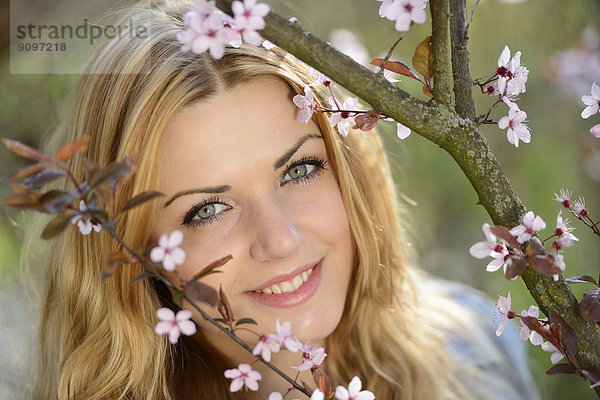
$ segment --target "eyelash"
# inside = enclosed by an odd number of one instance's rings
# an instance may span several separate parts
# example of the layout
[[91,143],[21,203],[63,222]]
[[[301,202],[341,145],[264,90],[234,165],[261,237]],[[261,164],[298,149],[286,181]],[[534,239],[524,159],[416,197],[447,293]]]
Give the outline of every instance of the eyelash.
[[[317,157],[310,157],[304,156],[298,160],[286,165],[280,179],[282,182],[279,186],[306,184],[315,179],[327,169],[327,161]],[[224,214],[232,208],[224,203],[217,197],[212,197],[196,205],[190,210],[186,214],[181,224],[187,228],[203,227],[219,221],[223,218]],[[227,206],[228,208],[215,214],[214,216],[204,219],[199,218],[195,220],[195,217],[202,208],[214,204],[219,204]],[[305,176],[295,179],[291,179],[285,182],[283,180],[293,168],[305,165],[311,165],[315,168]]]

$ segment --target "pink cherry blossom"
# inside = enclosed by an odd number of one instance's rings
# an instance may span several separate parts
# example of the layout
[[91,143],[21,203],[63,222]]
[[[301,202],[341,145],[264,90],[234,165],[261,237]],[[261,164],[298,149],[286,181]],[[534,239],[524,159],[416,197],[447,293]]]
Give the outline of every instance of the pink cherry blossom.
[[281,345],[278,339],[277,335],[271,334],[267,335],[261,335],[258,342],[255,346],[253,350],[252,354],[256,356],[260,354],[263,359],[267,361],[271,361],[271,353],[276,353],[280,351],[280,347]]
[[288,350],[295,352],[294,348],[298,347],[298,349],[302,351],[302,355],[303,361],[301,365],[296,367],[291,367],[297,371],[301,371],[310,370],[318,366],[322,363],[327,355],[324,351],[324,348],[314,345],[310,343],[304,344],[297,342],[297,346],[292,346],[291,350],[288,346]]
[[335,393],[335,399],[340,400],[372,400],[376,398],[373,393],[367,390],[361,391],[362,385],[361,381],[359,377],[355,376],[350,382],[347,389],[341,386],[337,386]]
[[299,342],[295,336],[292,336],[291,325],[290,321],[286,321],[281,325],[278,319],[276,322],[276,333],[277,339],[280,344],[285,346],[288,351],[296,352],[300,349]]
[[506,268],[505,259],[509,256],[508,250],[504,244],[498,243],[496,236],[490,231],[490,225],[484,222],[482,229],[486,237],[486,241],[476,243],[470,247],[469,251],[472,256],[476,258],[481,259],[490,256],[494,259],[486,266],[486,271],[493,272],[503,266]]
[[270,11],[270,6],[263,3],[257,3],[257,0],[244,0],[242,1],[234,1],[231,6],[234,15],[234,19],[232,28],[236,31],[241,34],[244,42],[257,46],[261,44],[261,38],[257,31],[265,28],[264,18]]
[[594,125],[590,130],[590,133],[594,136],[598,138],[600,138],[600,124],[596,124],[598,125]]
[[580,116],[585,119],[599,112],[600,106],[600,87],[596,83],[592,83],[591,90],[591,95],[585,95],[581,97],[582,102],[587,106],[582,112]]
[[270,50],[276,47],[276,45],[268,40],[264,40],[262,43],[262,45],[266,50]]
[[[552,252],[554,253],[548,253],[547,256],[561,271],[564,271],[566,268],[563,255],[556,252]],[[559,274],[552,274],[554,281],[558,281],[559,277]]]
[[571,241],[578,241],[578,238],[571,233],[575,228],[569,226],[570,221],[566,218],[563,222],[562,214],[562,210],[559,210],[557,217],[557,225],[554,233],[559,237],[567,236]]
[[560,350],[557,349],[554,345],[549,342],[544,342],[541,346],[542,350],[546,351],[547,352],[551,352],[551,361],[554,365],[564,357]]
[[496,333],[497,337],[501,335],[508,325],[509,319],[514,319],[515,315],[514,311],[511,310],[511,299],[509,291],[507,297],[499,296],[499,299],[497,305],[498,310],[500,314],[503,318],[498,327]]
[[555,200],[561,203],[565,208],[569,209],[572,205],[571,196],[572,198],[572,192],[568,190],[562,189],[561,189],[559,193],[559,194],[554,193],[555,197],[554,200]]
[[324,395],[319,389],[315,389],[315,390],[312,394],[310,400],[323,400],[325,399]]
[[222,18],[216,13],[212,13],[206,16],[193,10],[184,15],[184,21],[189,29],[178,33],[177,38],[182,44],[182,50],[191,50],[195,53],[199,54],[208,50],[213,58],[217,59],[221,59],[224,54],[225,45],[233,39],[228,30],[224,25]]
[[510,97],[513,97],[526,91],[525,84],[528,77],[528,71],[525,67],[521,66],[520,60],[521,52],[517,51],[511,60],[510,55],[510,51],[507,45],[505,46],[498,60],[498,67],[496,71],[498,78],[496,88],[501,95],[506,95]]
[[283,400],[283,395],[281,393],[277,392],[273,392],[269,394],[268,400]]
[[398,138],[402,140],[407,138],[410,134],[411,132],[410,128],[409,128],[398,122],[397,125],[397,134]]
[[157,310],[156,314],[160,321],[158,323],[155,327],[155,332],[157,335],[168,334],[170,343],[176,344],[181,333],[188,336],[192,335],[196,333],[196,327],[192,321],[190,321],[192,314],[190,310],[181,310],[176,314],[168,308],[161,308]]
[[313,113],[319,109],[318,105],[314,99],[312,90],[309,86],[305,86],[304,90],[306,95],[296,95],[293,97],[293,101],[296,106],[301,109],[301,110],[298,116],[298,121],[307,124],[312,117]]
[[[332,127],[336,126],[340,134],[345,137],[349,134],[350,129],[355,123],[355,116],[350,116],[350,113],[344,112],[338,112],[331,115],[330,114],[329,121]],[[342,110],[352,110],[356,106],[358,102],[358,98],[349,98],[344,101],[341,107]],[[337,103],[330,97],[330,103],[332,107],[337,108]]]
[[589,212],[585,206],[585,202],[584,198],[580,197],[579,198],[579,199],[573,202],[573,208],[574,208],[576,213],[577,213],[582,217],[589,217]]
[[[525,341],[530,340],[533,345],[541,345],[544,341],[542,336],[536,331],[531,331],[523,321],[521,320],[522,327],[520,333],[520,338]],[[539,308],[535,306],[531,305],[527,311],[523,310],[520,315],[522,316],[526,316],[535,318],[539,318]]]
[[511,229],[510,233],[517,238],[518,243],[522,244],[530,240],[534,233],[546,228],[546,225],[540,216],[535,216],[533,212],[529,210],[524,216],[521,224]]
[[531,135],[528,128],[524,123],[528,115],[523,111],[521,111],[515,103],[510,103],[513,105],[509,107],[509,115],[501,118],[498,122],[498,126],[500,129],[504,129],[508,128],[507,133],[507,140],[517,148],[520,140],[525,143],[529,143],[531,139]]
[[88,209],[84,200],[81,200],[79,204],[79,209],[81,213],[76,215],[71,219],[71,223],[76,224],[79,230],[82,235],[89,235],[93,231],[97,232],[97,233],[101,231],[102,226],[99,222],[94,220],[88,215],[84,214]]
[[426,0],[377,0],[382,2],[379,12],[380,16],[396,22],[395,27],[396,31],[405,32],[409,30],[412,23],[424,23],[426,20],[426,14],[425,9],[427,2]]
[[163,233],[159,238],[159,245],[153,248],[150,253],[150,259],[154,262],[162,262],[163,268],[167,271],[174,271],[176,266],[185,263],[185,251],[178,247],[183,242],[183,232],[176,230],[169,235]]
[[233,369],[229,369],[224,372],[225,377],[232,380],[230,387],[230,392],[236,392],[245,387],[253,391],[257,391],[259,387],[258,380],[262,379],[261,375],[258,371],[254,371],[250,365],[245,363],[238,364],[238,368]]

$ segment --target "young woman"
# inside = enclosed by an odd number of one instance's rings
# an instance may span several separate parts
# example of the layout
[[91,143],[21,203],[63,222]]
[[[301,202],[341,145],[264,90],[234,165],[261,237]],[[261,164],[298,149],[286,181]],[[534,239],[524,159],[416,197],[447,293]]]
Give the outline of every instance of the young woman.
[[[81,162],[85,156],[103,165],[130,155],[138,161],[137,173],[117,196],[120,205],[137,193],[156,188],[167,196],[129,211],[119,222],[118,234],[134,249],[152,247],[160,234],[182,229],[186,261],[175,270],[187,280],[211,262],[231,253],[233,259],[202,281],[226,293],[237,317],[251,317],[259,323],[258,332],[274,332],[276,321],[290,321],[297,338],[324,346],[327,354],[323,365],[334,384],[346,385],[354,375],[380,399],[533,398],[536,391],[527,385],[522,349],[510,334],[496,340],[487,302],[466,288],[426,279],[407,259],[389,167],[376,132],[352,131],[346,138],[337,133],[324,114],[316,113],[307,124],[299,123],[292,97],[312,82],[304,67],[282,51],[247,46],[227,49],[221,61],[182,50],[176,36],[183,28],[183,5],[126,15],[149,29],[148,39],[128,38],[107,42],[92,59],[74,89],[66,116],[54,135],[52,148],[86,134],[91,138],[87,153],[72,159],[72,167],[81,180],[85,174]],[[260,364],[253,366],[263,374],[259,391],[231,393],[223,372],[253,358],[194,313],[198,332],[174,345],[154,333],[157,309],[165,306],[176,309],[167,288],[158,282],[144,281],[130,285],[143,268],[137,265],[125,267],[103,283],[101,277],[108,253],[120,248],[108,234],[82,236],[74,227],[52,242],[39,328],[39,359],[35,399],[266,399],[271,391],[285,392],[288,384]],[[297,354],[283,352],[273,355],[273,363],[292,376],[300,361]],[[316,101],[324,105],[328,93],[315,86]],[[257,342],[255,334],[239,333],[251,346]],[[312,383],[311,377],[304,372],[299,379]],[[202,306],[210,315],[217,316],[216,310]],[[297,392],[285,398],[302,397]]]

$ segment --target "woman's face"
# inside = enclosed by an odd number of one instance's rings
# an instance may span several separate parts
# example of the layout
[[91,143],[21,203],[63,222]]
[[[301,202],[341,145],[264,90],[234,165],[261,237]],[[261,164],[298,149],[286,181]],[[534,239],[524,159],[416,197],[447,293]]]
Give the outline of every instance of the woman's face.
[[[292,104],[290,91],[285,84],[274,78],[253,81],[223,92],[201,103],[187,107],[170,120],[165,130],[161,151],[159,190],[167,195],[165,205],[160,208],[153,231],[154,237],[178,229],[184,232],[183,248],[186,253],[186,262],[175,269],[186,281],[211,263],[230,254],[234,258],[221,268],[222,273],[208,275],[202,281],[217,289],[221,286],[229,300],[236,318],[250,317],[259,323],[258,331],[264,333],[274,332],[276,320],[289,321],[300,340],[322,341],[336,328],[342,314],[352,271],[355,248],[336,176],[329,163],[323,138],[317,125],[311,121],[306,125],[297,121],[297,108]],[[197,314],[194,318],[208,335],[216,330]],[[219,317],[218,311],[201,304],[212,316]]]

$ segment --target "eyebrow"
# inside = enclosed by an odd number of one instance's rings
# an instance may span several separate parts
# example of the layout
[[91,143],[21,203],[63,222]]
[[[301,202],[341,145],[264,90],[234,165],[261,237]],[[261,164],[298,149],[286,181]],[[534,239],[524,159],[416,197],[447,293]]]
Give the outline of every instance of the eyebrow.
[[[163,208],[165,208],[172,204],[175,200],[182,196],[200,193],[223,193],[231,190],[231,185],[221,185],[221,186],[197,188],[178,192],[163,204]],[[276,160],[273,165],[275,170],[286,164],[305,142],[310,139],[323,139],[322,135],[312,134],[306,134],[297,141],[295,145],[286,152],[283,156]]]
[[223,193],[229,191],[232,187],[229,185],[224,185],[220,186],[212,187],[207,187],[181,191],[172,196],[163,206],[164,209],[169,206],[173,201],[182,196],[194,194],[199,193]]
[[291,158],[306,141],[310,139],[323,139],[322,135],[310,134],[306,134],[296,142],[296,144],[281,157],[274,163],[274,169],[277,169],[286,164]]

